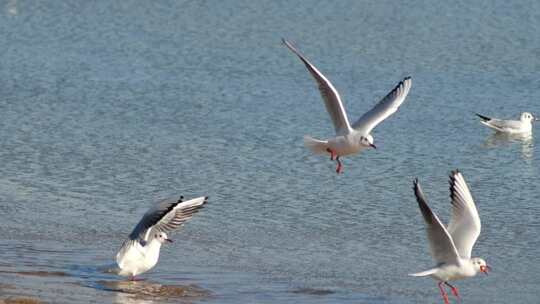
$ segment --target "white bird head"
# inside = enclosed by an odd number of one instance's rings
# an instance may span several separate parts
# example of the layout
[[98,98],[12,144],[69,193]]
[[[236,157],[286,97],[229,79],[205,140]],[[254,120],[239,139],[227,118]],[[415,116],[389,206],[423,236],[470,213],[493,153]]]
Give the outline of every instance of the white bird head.
[[375,149],[376,149],[376,146],[374,145],[374,141],[373,137],[369,134],[368,135],[360,137],[360,145],[364,146],[365,147],[371,147]]
[[527,112],[523,112],[520,117],[521,122],[522,121],[531,122],[537,120],[531,113]]
[[478,271],[488,275],[488,272],[491,271],[491,267],[488,265],[484,259],[476,257],[470,259],[476,271],[478,272]]
[[164,232],[156,232],[154,235],[154,239],[158,241],[158,242],[162,244],[166,242],[172,243],[173,242],[172,240],[168,238],[167,234]]

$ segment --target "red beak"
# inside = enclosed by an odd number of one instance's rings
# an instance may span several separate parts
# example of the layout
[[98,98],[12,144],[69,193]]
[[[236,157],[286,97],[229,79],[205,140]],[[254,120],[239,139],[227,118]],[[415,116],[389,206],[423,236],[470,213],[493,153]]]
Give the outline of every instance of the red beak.
[[491,271],[491,267],[487,265],[483,266],[480,266],[480,271],[487,275],[488,275],[488,272]]

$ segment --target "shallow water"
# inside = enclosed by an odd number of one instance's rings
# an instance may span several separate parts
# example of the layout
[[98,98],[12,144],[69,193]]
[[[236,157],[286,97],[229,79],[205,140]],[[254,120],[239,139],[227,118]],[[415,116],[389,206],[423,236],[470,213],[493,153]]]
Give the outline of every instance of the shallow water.
[[[477,121],[474,112],[511,118],[523,111],[540,112],[537,108],[540,59],[540,4],[536,2],[480,2],[456,1],[436,4],[413,0],[401,5],[391,1],[290,2],[208,1],[41,2],[12,0],[1,3],[0,124],[0,297],[29,296],[56,303],[178,303],[175,297],[161,296],[152,299],[104,287],[103,282],[121,282],[121,278],[105,272],[124,239],[152,202],[172,195],[210,195],[210,204],[174,236],[176,242],[164,249],[157,267],[143,275],[147,283],[184,288],[189,285],[205,291],[205,296],[185,301],[219,303],[440,303],[436,284],[428,278],[409,278],[407,274],[432,267],[422,221],[411,189],[413,177],[418,177],[432,206],[446,222],[449,214],[447,175],[451,169],[460,168],[473,191],[484,225],[474,252],[493,266],[493,274],[456,283],[466,303],[535,303],[540,277],[539,171],[536,139],[497,138]],[[332,161],[311,154],[301,145],[304,133],[324,138],[333,132],[314,83],[300,61],[280,43],[281,36],[289,38],[335,83],[353,120],[368,109],[404,76],[413,75],[413,88],[401,110],[373,131],[378,150],[344,159],[344,175],[336,176]]]

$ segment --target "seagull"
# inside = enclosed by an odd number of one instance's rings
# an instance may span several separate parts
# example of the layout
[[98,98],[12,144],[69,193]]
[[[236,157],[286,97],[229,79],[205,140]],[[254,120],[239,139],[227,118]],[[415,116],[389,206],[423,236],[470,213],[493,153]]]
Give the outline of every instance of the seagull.
[[336,160],[337,164],[336,171],[338,174],[342,172],[342,164],[339,157],[359,153],[360,151],[370,147],[376,149],[373,137],[370,133],[378,124],[395,112],[404,101],[411,87],[412,82],[411,77],[406,77],[389,93],[370,110],[351,125],[349,121],[339,94],[330,81],[288,41],[283,39],[283,43],[295,54],[300,58],[316,81],[327,110],[334,125],[336,136],[327,140],[319,140],[306,135],[304,138],[304,145],[316,154],[330,153],[330,160]]
[[171,243],[173,242],[166,234],[181,226],[203,207],[209,197],[199,197],[187,201],[183,201],[183,195],[178,198],[170,198],[159,201],[147,211],[123,244],[116,256],[116,261],[120,269],[118,274],[122,276],[129,276],[130,280],[136,280],[136,275],[143,273],[151,269],[157,264],[161,245],[167,242]]
[[443,284],[451,288],[453,295],[460,301],[458,289],[447,282],[472,277],[474,277],[479,271],[487,275],[491,268],[481,257],[471,257],[471,251],[481,231],[481,225],[479,215],[470,192],[460,171],[456,170],[451,172],[449,183],[452,208],[452,214],[450,222],[446,229],[435,213],[431,210],[421,189],[418,179],[414,179],[414,191],[417,201],[425,222],[432,256],[437,263],[436,267],[419,273],[409,274],[413,276],[429,276],[438,281],[438,285],[445,304],[449,304],[448,295],[445,290]]
[[538,120],[538,118],[535,118],[531,113],[527,112],[522,112],[519,121],[515,120],[506,120],[491,118],[477,113],[476,115],[481,119],[481,123],[494,130],[499,133],[514,134],[530,134],[532,131],[532,122]]

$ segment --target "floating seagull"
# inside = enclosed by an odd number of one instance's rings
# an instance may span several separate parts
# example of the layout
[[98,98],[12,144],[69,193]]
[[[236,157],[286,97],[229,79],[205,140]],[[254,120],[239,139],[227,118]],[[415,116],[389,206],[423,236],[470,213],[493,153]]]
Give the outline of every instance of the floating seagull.
[[131,280],[135,280],[135,276],[149,270],[155,266],[159,258],[159,254],[161,245],[166,242],[172,242],[166,234],[179,227],[201,209],[207,201],[208,197],[200,197],[186,201],[180,195],[180,199],[172,198],[162,200],[157,203],[145,213],[141,220],[136,226],[122,246],[116,257],[116,261],[120,269],[118,274],[124,276],[129,276]]
[[528,112],[523,112],[520,117],[520,121],[514,120],[506,120],[491,118],[477,113],[476,115],[481,118],[480,122],[488,127],[493,129],[497,132],[509,134],[526,134],[532,132],[532,122],[539,120],[530,113]]
[[334,125],[336,136],[327,140],[318,140],[306,135],[304,138],[304,144],[313,152],[318,154],[329,153],[331,160],[337,160],[337,166],[336,171],[338,174],[342,172],[342,164],[339,157],[358,153],[362,150],[371,147],[376,149],[373,137],[370,133],[378,124],[395,112],[404,101],[411,87],[412,82],[411,77],[406,77],[372,109],[351,125],[349,121],[339,94],[330,81],[312,64],[288,41],[283,38],[283,43],[294,53],[300,58],[316,81],[328,112]]
[[414,276],[430,276],[439,282],[438,286],[445,303],[449,303],[447,294],[442,284],[449,286],[454,296],[460,301],[458,289],[448,283],[449,281],[473,277],[479,272],[487,274],[491,269],[482,258],[475,257],[471,258],[472,249],[481,231],[480,218],[471,194],[461,173],[457,169],[450,174],[450,193],[452,208],[452,216],[447,229],[429,207],[417,179],[414,180],[414,190],[417,201],[425,221],[432,256],[437,263],[437,267],[421,272],[409,275]]

